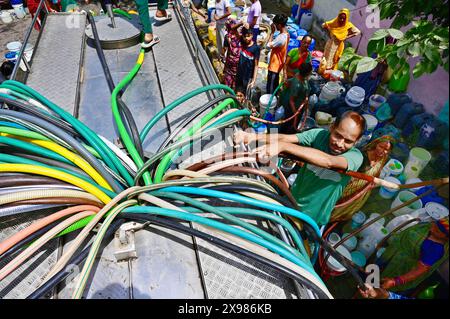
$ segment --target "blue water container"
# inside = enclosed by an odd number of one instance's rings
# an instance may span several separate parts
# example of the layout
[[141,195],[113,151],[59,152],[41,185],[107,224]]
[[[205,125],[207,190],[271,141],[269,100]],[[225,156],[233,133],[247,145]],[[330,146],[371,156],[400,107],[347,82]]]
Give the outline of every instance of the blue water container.
[[402,131],[402,135],[405,139],[409,137],[421,128],[423,124],[434,119],[434,115],[427,113],[423,113],[413,116],[407,123],[404,127]]
[[16,5],[23,4],[23,0],[10,0],[11,7],[13,5]]
[[412,102],[412,98],[407,94],[402,94],[404,93],[399,94],[396,93],[392,94],[388,97],[387,102],[390,105],[391,109],[392,115],[396,115],[396,114],[404,104]]
[[446,123],[443,122],[436,118],[432,118],[434,119],[427,121],[421,126],[416,146],[425,148],[429,150],[442,146],[446,132],[448,135],[447,127]]
[[312,40],[311,44],[308,49],[309,49],[310,52],[314,51],[315,49],[316,42],[314,38],[312,38]]
[[321,62],[319,60],[313,59],[312,58],[311,64],[314,71],[317,72],[318,68],[319,70],[320,64]]
[[432,162],[431,164],[434,168],[436,173],[445,176],[448,174],[449,170],[449,152],[447,151],[441,151],[435,158]]
[[393,122],[396,127],[402,129],[413,116],[420,114],[424,112],[424,108],[423,104],[411,102],[413,103],[408,103],[404,104],[396,114]]
[[299,47],[300,43],[299,41],[294,38],[292,38],[289,40],[288,49],[288,53],[292,50]]

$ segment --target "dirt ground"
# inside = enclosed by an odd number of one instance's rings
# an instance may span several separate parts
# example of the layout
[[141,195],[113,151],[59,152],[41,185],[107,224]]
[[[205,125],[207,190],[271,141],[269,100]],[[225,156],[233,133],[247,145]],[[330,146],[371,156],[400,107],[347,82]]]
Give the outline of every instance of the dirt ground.
[[[8,51],[6,45],[10,42],[14,41],[18,41],[22,42],[25,36],[27,30],[30,26],[32,20],[31,15],[28,15],[22,19],[16,19],[12,22],[8,24],[0,24],[0,65],[5,60],[4,56]],[[30,39],[29,43],[34,45],[38,35],[37,31],[33,29]]]

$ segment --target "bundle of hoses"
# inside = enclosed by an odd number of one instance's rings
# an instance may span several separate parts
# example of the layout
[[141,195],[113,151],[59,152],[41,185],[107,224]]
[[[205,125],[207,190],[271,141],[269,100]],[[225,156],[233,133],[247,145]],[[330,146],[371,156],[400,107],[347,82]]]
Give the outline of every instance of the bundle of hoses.
[[[30,297],[35,298],[42,297],[66,277],[69,270],[66,266],[74,263],[84,265],[77,279],[73,299],[82,297],[96,257],[101,247],[124,220],[146,221],[204,239],[229,251],[255,260],[293,279],[309,289],[319,298],[333,298],[313,267],[318,251],[316,244],[311,255],[304,246],[304,240],[297,229],[275,212],[301,220],[316,239],[321,237],[319,228],[311,218],[299,211],[283,179],[245,166],[258,160],[247,155],[228,157],[213,163],[198,162],[198,170],[169,170],[186,149],[213,133],[247,119],[251,112],[240,108],[231,89],[222,85],[207,86],[180,97],[162,110],[137,134],[131,114],[120,96],[140,69],[144,59],[144,51],[140,52],[137,63],[130,73],[116,86],[112,81],[102,51],[97,49],[112,93],[112,112],[126,152],[114,145],[35,90],[17,81],[5,81],[0,86],[0,218],[25,214],[37,210],[51,213],[0,242],[0,261],[10,260],[0,270],[0,281],[4,280],[48,243],[72,232],[77,236],[42,280],[38,289]],[[149,160],[143,157],[142,144],[155,124],[169,112],[195,96],[211,90],[227,93],[206,104],[172,130],[172,135]],[[280,225],[288,232],[293,244],[288,244],[272,234],[248,222],[248,218],[256,218]],[[202,228],[197,229],[183,226],[179,220],[192,222]],[[92,244],[86,245],[86,237],[93,235]],[[259,175],[263,181],[253,177]]]

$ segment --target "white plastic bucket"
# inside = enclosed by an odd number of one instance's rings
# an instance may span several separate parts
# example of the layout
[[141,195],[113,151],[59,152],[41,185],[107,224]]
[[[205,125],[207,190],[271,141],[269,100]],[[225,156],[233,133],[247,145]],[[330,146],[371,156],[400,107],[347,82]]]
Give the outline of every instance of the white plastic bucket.
[[[405,215],[404,215],[396,217],[389,222],[386,227],[386,228],[389,232],[390,233],[396,228],[402,224],[415,218],[408,214],[407,214]],[[412,223],[411,223],[405,226],[401,229],[402,231],[418,223],[416,222]]]
[[[390,208],[394,208],[416,197],[417,196],[413,193],[409,191],[402,191],[400,192],[399,192],[396,198],[393,202]],[[422,208],[423,204],[421,200],[419,199],[409,205],[398,210],[393,213],[396,216],[400,216],[402,215],[411,213]]]
[[426,149],[418,147],[414,147],[416,148],[411,149],[409,157],[408,162],[405,168],[405,174],[407,179],[412,178],[417,178],[430,161],[432,157],[430,153]]
[[14,12],[17,17],[17,18],[22,19],[26,16],[26,14],[24,10],[23,4],[13,4],[12,6],[14,10]]
[[[346,270],[346,268],[335,259],[331,256],[328,258],[327,265],[328,267],[333,270],[337,272],[345,272]],[[343,246],[339,246],[336,250],[338,253],[342,255],[342,257],[346,258],[350,261],[352,260],[351,255],[347,248],[346,248]]]
[[368,114],[363,114],[363,118],[364,117],[366,121],[367,131],[372,132],[374,131],[378,124],[378,120],[375,116]]
[[425,209],[428,214],[435,220],[439,220],[448,216],[449,216],[449,209],[443,205],[434,202],[430,202],[425,205]]
[[331,233],[328,237],[328,242],[329,242],[331,246],[333,246],[338,243],[341,239],[341,237],[336,233],[335,232]]
[[0,21],[1,19],[2,23],[7,24],[11,23],[13,20],[13,19],[10,12],[4,10],[0,12]]
[[384,178],[388,176],[398,176],[402,174],[404,170],[404,168],[403,164],[399,161],[395,159],[392,159],[387,162],[383,168],[381,175],[380,173],[380,178]]
[[345,99],[347,105],[354,108],[360,107],[364,101],[365,97],[365,90],[362,88],[357,86],[353,86],[347,93]]
[[22,43],[18,41],[14,41],[12,42],[8,42],[6,46],[9,51],[14,52],[19,52],[21,48],[22,44]]
[[[272,95],[270,94],[266,94],[261,96],[259,101],[260,109],[260,113],[262,116],[265,112],[265,111],[269,104],[270,99]],[[277,105],[277,99],[274,95],[274,97],[268,111],[269,113],[273,114],[275,113],[275,109]]]
[[358,246],[357,251],[361,252],[366,258],[366,259],[370,257],[375,250],[378,243],[376,239],[372,237],[368,236],[359,241],[359,245]]
[[[408,179],[405,183],[405,185],[412,184],[421,183],[422,181],[421,179],[417,178],[410,178],[412,179]],[[418,187],[410,189],[410,191],[415,192],[419,190],[424,187]]]
[[[393,189],[384,187],[380,187],[379,194],[382,198],[387,199],[391,199],[395,197],[398,192],[398,190]],[[401,184],[400,180],[397,179],[397,178],[390,176],[384,179],[389,182],[391,182],[397,184]]]
[[34,50],[34,48],[33,44],[27,43],[24,51],[24,56],[28,62],[30,61]]

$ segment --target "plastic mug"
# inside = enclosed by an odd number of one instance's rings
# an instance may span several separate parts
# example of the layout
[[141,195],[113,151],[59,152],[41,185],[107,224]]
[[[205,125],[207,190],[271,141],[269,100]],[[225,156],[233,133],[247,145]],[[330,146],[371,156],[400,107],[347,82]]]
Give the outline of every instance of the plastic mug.
[[366,218],[365,214],[362,212],[360,211],[355,214],[354,215],[352,218],[351,228],[353,229],[357,229],[358,228],[365,222]]
[[408,162],[405,168],[405,173],[408,179],[413,178],[417,178],[425,167],[427,166],[430,161],[432,157],[430,153],[426,149],[418,147],[414,147],[416,148],[411,149],[409,157]]

